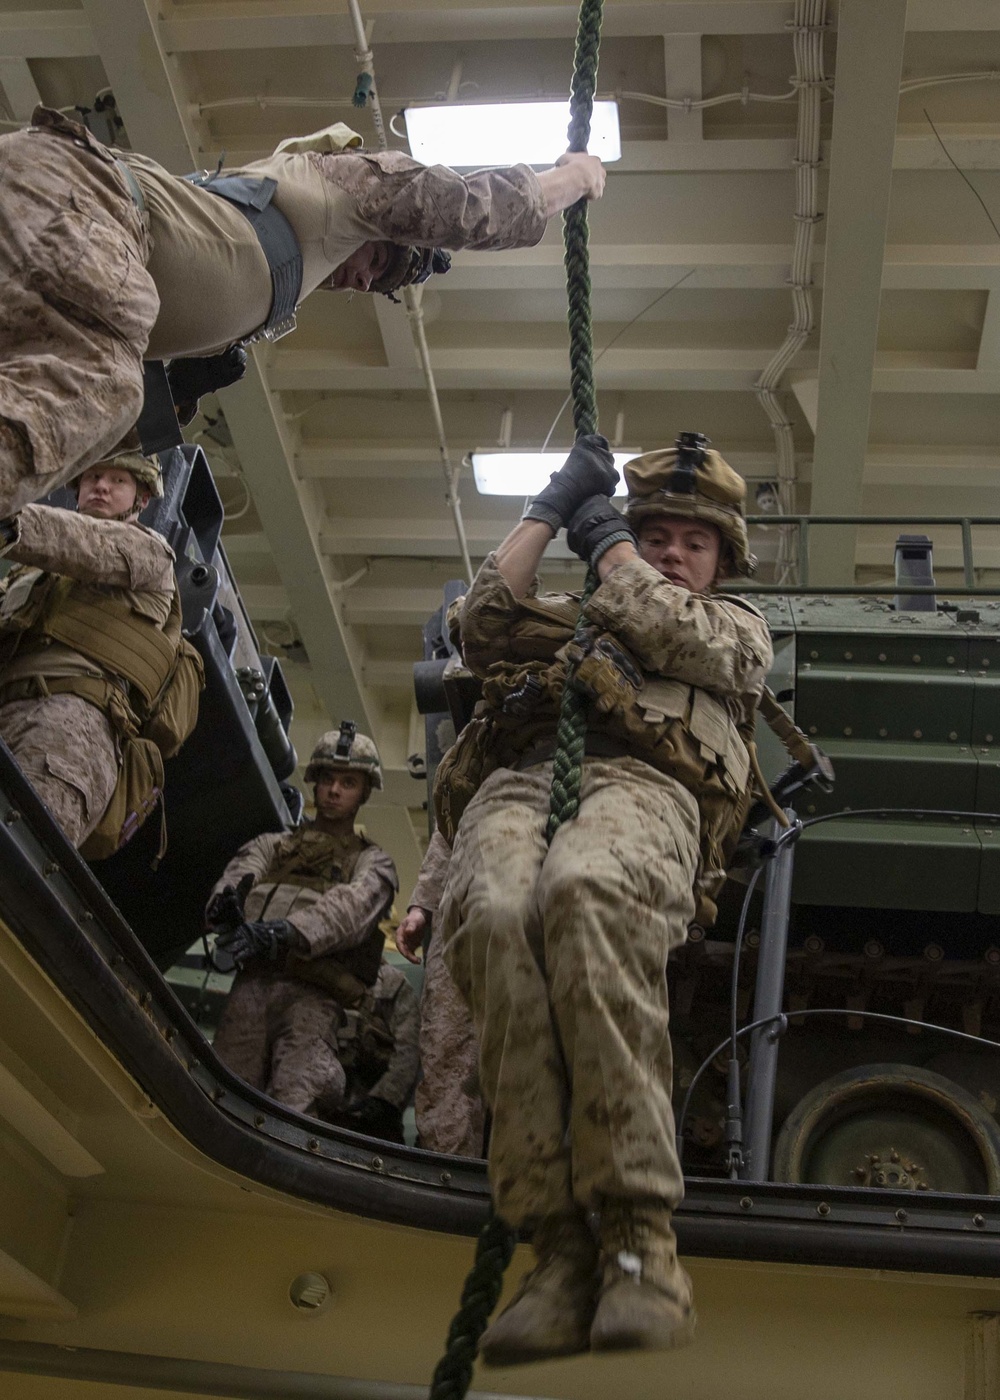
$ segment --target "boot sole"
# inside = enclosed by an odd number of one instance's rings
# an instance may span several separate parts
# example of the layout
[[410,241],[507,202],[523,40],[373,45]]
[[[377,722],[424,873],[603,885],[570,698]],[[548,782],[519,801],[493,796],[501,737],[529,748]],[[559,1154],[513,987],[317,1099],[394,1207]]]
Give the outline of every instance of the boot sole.
[[693,1339],[697,1317],[693,1309],[689,1316],[675,1327],[658,1332],[649,1331],[619,1332],[607,1336],[591,1335],[590,1348],[596,1352],[607,1352],[637,1350],[662,1351],[676,1349],[689,1344]]

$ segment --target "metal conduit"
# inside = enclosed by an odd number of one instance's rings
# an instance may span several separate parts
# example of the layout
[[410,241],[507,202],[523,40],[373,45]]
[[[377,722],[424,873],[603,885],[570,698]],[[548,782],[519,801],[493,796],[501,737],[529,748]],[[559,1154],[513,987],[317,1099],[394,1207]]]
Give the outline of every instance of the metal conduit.
[[[474,577],[458,489],[460,467],[453,463],[446,436],[439,397],[430,357],[420,296],[416,288],[403,288],[403,302],[412,331],[438,438],[439,450],[446,488],[446,500],[451,512],[467,581],[471,584]],[[370,102],[374,124],[380,148],[388,149],[387,136],[375,80],[373,54],[369,44],[358,0],[347,0],[355,34],[355,56],[361,70],[371,78]]]
[[[820,164],[821,99],[827,83],[823,70],[823,36],[826,23],[826,0],[796,0],[793,24],[793,46],[796,68],[792,83],[798,90],[798,115],[795,157],[796,189],[795,226],[791,272],[788,280],[792,293],[794,315],[784,341],[758,378],[754,392],[772,427],[775,440],[779,502],[783,515],[794,510],[795,465],[793,431],[778,396],[779,384],[813,329],[812,264],[815,228],[821,217],[818,208],[818,168]],[[794,558],[792,533],[782,529],[778,560],[778,580],[784,583]]]

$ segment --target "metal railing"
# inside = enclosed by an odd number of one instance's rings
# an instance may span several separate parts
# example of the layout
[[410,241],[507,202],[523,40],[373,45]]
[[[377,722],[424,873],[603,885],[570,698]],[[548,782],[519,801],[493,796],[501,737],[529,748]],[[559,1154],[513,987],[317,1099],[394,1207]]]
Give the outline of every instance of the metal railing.
[[[800,515],[782,514],[750,515],[746,517],[747,526],[796,527],[798,550],[798,580],[793,583],[760,583],[752,579],[726,583],[727,591],[762,593],[842,596],[895,594],[904,591],[907,595],[942,594],[953,597],[973,596],[1000,597],[1000,586],[976,586],[972,531],[974,527],[1000,527],[1000,516],[930,516],[912,513],[907,515]],[[958,587],[949,584],[919,585],[908,582],[902,585],[893,578],[884,583],[866,584],[814,585],[809,582],[809,531],[815,527],[874,526],[880,525],[942,527],[959,528],[961,535],[964,585]]]

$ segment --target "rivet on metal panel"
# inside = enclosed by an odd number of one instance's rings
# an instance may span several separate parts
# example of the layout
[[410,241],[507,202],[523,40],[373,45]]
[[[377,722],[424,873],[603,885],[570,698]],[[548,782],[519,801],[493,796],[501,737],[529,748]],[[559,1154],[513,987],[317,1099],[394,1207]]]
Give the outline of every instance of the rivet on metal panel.
[[451,1183],[452,1179],[452,1173],[448,1171],[442,1171],[440,1174],[440,1179],[443,1185],[447,1185]]
[[878,654],[878,662],[885,662],[887,659],[886,653],[883,652]]
[[810,659],[819,659],[819,652],[813,649],[810,653]]
[[993,735],[988,733],[984,736],[985,738],[985,743],[989,744],[993,743]]
[[21,814],[17,809],[11,808],[6,815],[4,819],[6,824],[10,825],[15,823],[21,819]]
[[991,965],[995,966],[1000,965],[1000,948],[991,945],[983,954],[984,960]]
[[809,804],[807,807],[807,814],[812,815],[816,813],[816,808],[814,804]]
[[853,660],[853,653],[850,651],[845,651],[844,655],[844,659],[849,661]]
[[211,1096],[216,1103],[220,1102],[223,1098],[225,1092],[222,1086],[217,1085],[213,1088]]
[[883,727],[878,730],[879,737],[887,737],[888,733],[887,728]]
[[944,950],[940,945],[933,943],[928,943],[923,950],[923,956],[926,960],[934,962],[941,961],[944,957]]
[[978,1228],[983,1228],[986,1222],[984,1216],[980,1214],[973,1215],[973,1224]]
[[843,732],[845,736],[850,737],[853,732],[852,727],[848,726],[844,728]]
[[745,1196],[739,1201],[740,1209],[749,1210],[753,1208],[753,1203],[752,1198]]
[[809,734],[814,735],[818,733],[818,728],[815,724],[809,727]]
[[316,1138],[309,1138],[307,1141],[307,1149],[312,1152],[318,1151],[319,1143]]
[[919,664],[921,660],[921,655],[918,653],[913,655],[912,659],[915,664]]
[[918,740],[922,738],[922,732],[919,728],[913,732],[913,738]]
[[958,738],[958,733],[955,731],[951,731],[949,734],[949,740],[955,742]]
[[955,656],[948,656],[946,659],[948,665],[955,665]]
[[906,1210],[900,1208],[895,1211],[895,1218],[902,1224],[908,1220],[908,1214]]
[[264,1114],[259,1113],[254,1115],[254,1127],[261,1128],[265,1125],[266,1119]]
[[829,1203],[825,1202],[821,1202],[817,1205],[816,1210],[818,1215],[825,1218],[830,1215],[831,1209]]
[[378,1156],[372,1158],[371,1164],[373,1171],[380,1172],[384,1170],[384,1162],[382,1158]]
[[45,877],[49,877],[59,872],[59,864],[53,861],[49,861],[43,865],[42,872]]

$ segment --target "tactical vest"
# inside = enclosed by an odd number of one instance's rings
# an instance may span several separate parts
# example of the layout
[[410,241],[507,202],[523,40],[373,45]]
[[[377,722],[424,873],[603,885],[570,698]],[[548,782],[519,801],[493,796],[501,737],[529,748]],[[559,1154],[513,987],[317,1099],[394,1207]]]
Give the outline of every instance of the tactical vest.
[[[572,639],[580,602],[567,597],[544,602],[529,599],[508,633],[507,654],[521,659],[491,665],[472,719],[438,767],[434,793],[436,821],[450,844],[465,806],[488,775],[499,767],[523,767],[552,757],[563,690],[569,673],[588,697],[587,734],[588,753],[639,758],[682,784],[698,801],[700,812],[700,859],[696,887],[699,921],[714,919],[713,894],[724,880],[727,859],[741,831],[752,799],[748,745],[753,736],[756,698],[723,699],[702,688],[648,673],[617,639],[595,627],[588,630],[582,645]],[[551,650],[561,642],[554,661]]]
[[[20,653],[38,650],[42,673],[45,643],[54,641],[67,646],[104,670],[129,682],[129,703],[141,724],[170,674],[181,638],[181,613],[178,593],[175,587],[169,615],[162,627],[152,618],[139,613],[125,598],[58,574],[45,574],[21,565],[8,576],[0,611],[0,684],[3,662]],[[60,678],[59,691],[77,694],[106,708],[94,690],[95,682],[86,676]],[[22,589],[27,595],[20,601]]]
[[[325,836],[309,824],[281,838],[264,879],[251,890],[246,903],[247,916],[254,919],[281,919],[315,904],[331,886],[349,882],[361,852],[370,843],[358,836],[356,848],[345,850],[343,838]],[[385,938],[376,926],[362,944],[311,960],[290,952],[282,969],[289,975],[322,987],[347,1006],[357,1005],[366,990],[374,984],[378,975]]]

